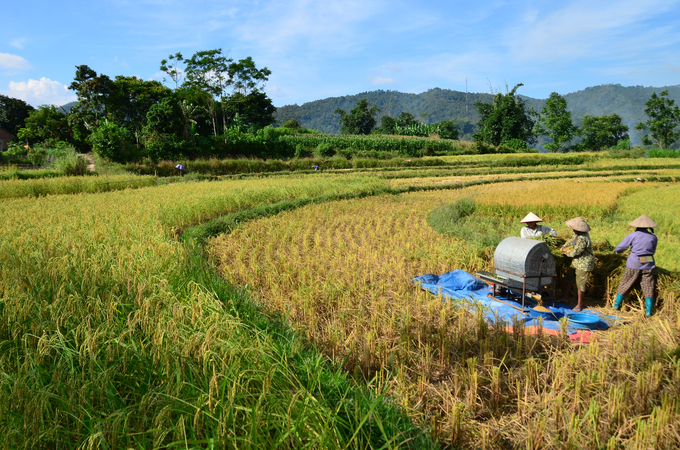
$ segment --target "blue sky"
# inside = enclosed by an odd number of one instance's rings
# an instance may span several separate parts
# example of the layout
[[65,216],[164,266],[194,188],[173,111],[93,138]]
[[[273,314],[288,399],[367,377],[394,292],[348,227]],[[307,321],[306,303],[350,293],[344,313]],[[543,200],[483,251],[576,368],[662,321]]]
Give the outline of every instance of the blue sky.
[[554,91],[565,94],[600,84],[659,86],[680,84],[680,0],[612,1],[583,0],[551,1],[467,1],[345,0],[230,1],[116,0],[64,2],[26,0],[4,3],[0,42],[0,93],[23,99],[35,106],[50,103],[60,105],[76,98],[66,88],[73,79],[76,65],[86,64],[99,73],[161,79],[160,60],[179,51],[188,56],[199,50],[219,48],[236,60],[252,55],[258,67],[267,67],[273,72],[265,89],[277,106],[380,89],[419,93],[435,87],[465,91],[467,78],[469,92],[484,92],[524,83],[519,93],[542,99]]

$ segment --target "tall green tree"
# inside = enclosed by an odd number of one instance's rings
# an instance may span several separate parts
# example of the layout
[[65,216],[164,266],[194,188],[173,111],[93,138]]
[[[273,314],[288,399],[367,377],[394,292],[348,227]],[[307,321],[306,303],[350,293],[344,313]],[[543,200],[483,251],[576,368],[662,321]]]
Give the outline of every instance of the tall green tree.
[[534,128],[537,118],[537,114],[533,109],[526,106],[524,101],[515,95],[518,88],[524,84],[520,83],[504,95],[500,92],[494,95],[493,104],[483,103],[479,101],[475,102],[475,106],[480,114],[479,131],[473,135],[473,140],[498,145],[516,140],[521,141],[528,145],[534,144],[537,140]]
[[[221,115],[222,123],[220,128],[224,130],[238,116],[240,121],[247,121],[249,126],[257,128],[273,123],[275,109],[271,101],[262,90],[271,72],[268,68],[257,68],[253,58],[249,57],[236,61],[224,56],[221,49],[196,52],[191,58],[185,59],[180,52],[162,60],[160,69],[169,75],[179,89],[179,80],[183,78],[181,89],[188,91],[200,91],[207,95],[191,95],[192,98],[200,100],[202,108],[209,114],[214,136],[218,134],[217,117]],[[183,70],[179,64],[185,64]],[[185,98],[185,106],[189,106]]]
[[113,85],[110,96],[106,100],[106,107],[108,114],[108,119],[130,130],[135,139],[136,144],[139,145],[140,134],[146,123],[148,110],[162,102],[165,98],[173,97],[173,92],[158,81],[152,80],[143,80],[134,76],[116,76]]
[[338,107],[334,112],[334,114],[340,114],[341,134],[348,134],[357,135],[364,134],[369,134],[375,126],[377,121],[376,120],[375,115],[380,112],[380,108],[376,107],[369,108],[367,99],[362,99],[357,103],[356,107],[351,110],[349,114]]
[[50,139],[62,141],[71,141],[72,134],[67,117],[63,112],[58,110],[52,105],[44,105],[35,110],[30,112],[28,117],[25,121],[25,126],[18,131],[17,136],[21,141],[31,144],[38,142],[42,142]]
[[567,110],[567,100],[556,92],[552,92],[541,111],[541,116],[534,128],[537,135],[547,135],[552,141],[544,146],[549,152],[559,152],[565,150],[569,142],[574,136],[578,129],[572,122],[571,112]]
[[[229,63],[233,61],[222,54],[222,49],[217,49],[197,52],[189,59],[185,60],[186,65],[184,86],[199,89],[210,95],[204,97],[205,101],[204,107],[210,115],[213,129],[213,134],[217,137],[217,103],[224,97],[227,87],[231,82],[227,72]],[[223,122],[226,120],[223,115]]]
[[649,120],[638,124],[635,128],[646,133],[643,137],[642,140],[645,145],[650,145],[655,144],[664,149],[668,148],[680,139],[680,132],[676,129],[680,123],[680,108],[676,105],[674,100],[668,98],[668,90],[664,90],[657,97],[656,93],[652,93],[651,97],[646,103],[645,113],[649,118]]
[[87,65],[76,66],[76,72],[74,80],[68,88],[75,92],[78,98],[78,103],[69,110],[68,120],[73,132],[75,144],[81,147],[89,145],[87,140],[92,131],[98,126],[100,121],[107,118],[108,114],[107,108],[109,104],[108,100],[115,88],[113,81],[108,76],[103,74],[99,75]]
[[595,151],[616,146],[619,141],[629,139],[628,131],[629,127],[622,123],[622,118],[616,114],[611,115],[595,116],[586,115],[583,120],[581,125],[580,134],[583,138],[582,142],[578,146],[585,150],[591,150]]
[[33,107],[22,100],[2,95],[0,95],[0,126],[12,135],[16,136],[19,129],[24,127],[24,121],[34,109]]

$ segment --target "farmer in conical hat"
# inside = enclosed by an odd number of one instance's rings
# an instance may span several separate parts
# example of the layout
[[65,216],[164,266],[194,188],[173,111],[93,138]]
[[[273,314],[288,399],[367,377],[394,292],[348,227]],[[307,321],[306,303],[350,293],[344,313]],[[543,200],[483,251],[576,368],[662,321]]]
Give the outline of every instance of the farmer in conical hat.
[[521,229],[521,238],[533,239],[542,236],[557,236],[556,230],[553,229],[544,225],[538,225],[538,222],[542,222],[543,220],[532,212],[531,212],[522,219],[520,223],[524,223],[527,225]]
[[636,228],[634,232],[627,235],[615,249],[615,253],[619,254],[630,248],[631,252],[628,258],[625,271],[617,292],[614,309],[619,310],[625,296],[637,281],[641,279],[641,286],[645,297],[646,317],[651,315],[654,303],[656,282],[655,265],[654,255],[656,250],[658,240],[652,229],[659,226],[647,216],[643,214],[628,225]]
[[574,237],[573,241],[567,243],[561,249],[566,256],[574,258],[565,278],[564,294],[563,301],[567,303],[572,286],[575,282],[578,292],[578,301],[574,311],[581,311],[583,308],[583,302],[585,297],[586,287],[590,273],[594,270],[595,264],[592,242],[589,235],[590,227],[582,217],[576,217],[565,222],[574,232]]

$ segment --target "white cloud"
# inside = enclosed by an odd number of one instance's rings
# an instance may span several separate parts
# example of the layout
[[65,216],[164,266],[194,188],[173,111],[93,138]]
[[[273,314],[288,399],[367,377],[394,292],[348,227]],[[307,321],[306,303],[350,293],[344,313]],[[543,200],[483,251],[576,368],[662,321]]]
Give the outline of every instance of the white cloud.
[[76,100],[76,96],[64,85],[56,81],[51,80],[43,76],[40,80],[36,80],[30,79],[26,82],[17,82],[11,81],[9,84],[9,90],[3,91],[4,94],[12,97],[21,99],[34,106],[46,104],[62,105],[71,101]]
[[392,78],[376,76],[377,77],[373,77],[370,81],[372,85],[396,84],[398,82]]
[[27,39],[25,38],[15,38],[17,39],[12,39],[9,44],[16,48],[23,49],[25,44],[27,41]]
[[30,64],[24,58],[19,56],[6,53],[0,53],[0,68],[9,69],[22,70],[26,70],[31,68]]

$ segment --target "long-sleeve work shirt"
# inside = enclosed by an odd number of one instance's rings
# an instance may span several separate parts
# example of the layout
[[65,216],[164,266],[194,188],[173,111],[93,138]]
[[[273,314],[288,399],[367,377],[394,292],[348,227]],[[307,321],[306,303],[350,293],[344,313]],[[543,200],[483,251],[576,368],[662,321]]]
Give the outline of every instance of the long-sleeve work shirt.
[[615,253],[620,254],[630,247],[631,252],[627,260],[627,267],[632,269],[641,270],[646,270],[656,268],[655,262],[653,259],[649,262],[641,262],[640,258],[646,256],[654,256],[656,249],[658,240],[657,236],[645,229],[639,229],[634,232],[627,235],[615,249]]

